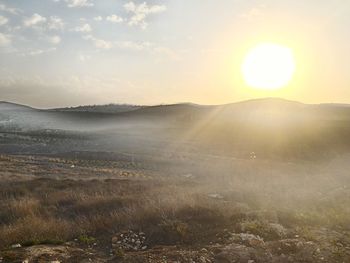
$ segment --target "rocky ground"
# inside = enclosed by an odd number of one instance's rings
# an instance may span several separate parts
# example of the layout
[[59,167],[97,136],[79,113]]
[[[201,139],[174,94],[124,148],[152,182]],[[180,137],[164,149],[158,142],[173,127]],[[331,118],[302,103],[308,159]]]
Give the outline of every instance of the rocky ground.
[[[232,233],[225,230],[219,240],[221,241],[200,246],[195,245],[191,246],[174,245],[172,246],[157,246],[149,247],[144,244],[146,237],[143,233],[135,233],[129,232],[114,236],[111,240],[110,246],[102,247],[97,240],[93,239],[91,244],[83,244],[78,240],[73,241],[60,245],[40,245],[27,247],[13,246],[13,248],[2,251],[0,262],[20,262],[24,263],[35,262],[49,262],[53,263],[66,262],[141,262],[159,263],[168,262],[186,262],[190,263],[194,262],[203,263],[217,262],[230,263],[246,263],[273,262],[278,263],[291,262],[349,262],[350,258],[350,246],[349,239],[335,244],[331,242],[322,243],[315,241],[309,241],[296,235],[294,238],[284,238],[272,241],[266,241],[257,235],[244,233]],[[336,237],[340,233],[328,233],[324,230],[327,239]]]
[[[131,263],[142,262],[159,263],[163,262],[206,263],[214,262],[233,263],[249,263],[270,262],[274,263],[311,262],[350,262],[350,241],[349,216],[346,209],[350,195],[346,187],[320,198],[312,199],[315,191],[305,194],[305,188],[298,192],[298,197],[302,196],[305,209],[294,204],[288,211],[285,206],[290,206],[290,198],[280,203],[287,193],[275,190],[283,187],[280,179],[269,177],[275,195],[268,195],[269,189],[259,192],[254,184],[245,178],[233,181],[239,187],[223,186],[233,182],[225,179],[208,182],[208,178],[199,178],[195,170],[171,178],[161,178],[162,170],[143,170],[141,166],[124,162],[86,161],[54,157],[26,156],[2,156],[0,158],[1,171],[0,204],[0,263],[68,262],[120,262]],[[257,161],[234,167],[237,174],[244,174],[257,165]],[[319,207],[311,214],[311,207]],[[293,181],[299,190],[300,185]]]

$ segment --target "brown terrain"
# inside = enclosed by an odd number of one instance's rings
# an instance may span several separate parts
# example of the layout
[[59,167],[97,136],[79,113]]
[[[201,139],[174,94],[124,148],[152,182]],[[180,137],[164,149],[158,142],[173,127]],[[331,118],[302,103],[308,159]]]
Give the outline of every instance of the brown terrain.
[[[114,161],[99,159],[91,160],[50,156],[27,156],[1,155],[0,160],[0,196],[1,200],[0,219],[1,224],[0,231],[0,262],[250,262],[350,262],[349,200],[350,190],[345,183],[347,171],[340,171],[337,180],[327,175],[338,163],[320,167],[305,167],[292,163],[273,163],[256,159],[238,160],[218,160],[216,168],[206,160],[196,160],[196,167],[191,167],[191,173],[170,173],[160,168],[144,168],[142,163],[133,163],[126,160]],[[229,166],[234,173],[222,173]],[[216,180],[208,176],[216,171]]]
[[68,262],[197,262],[201,263],[320,262],[350,262],[350,144],[348,138],[350,131],[350,108],[346,105],[309,105],[276,99],[266,99],[219,106],[205,106],[186,104],[141,107],[110,105],[106,107],[86,107],[51,110],[40,110],[0,101],[0,263]]

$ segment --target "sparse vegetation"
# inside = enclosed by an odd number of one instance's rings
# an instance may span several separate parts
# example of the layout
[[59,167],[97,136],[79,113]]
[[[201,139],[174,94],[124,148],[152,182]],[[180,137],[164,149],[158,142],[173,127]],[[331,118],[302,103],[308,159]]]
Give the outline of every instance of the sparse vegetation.
[[[296,166],[291,169],[283,168],[285,172],[294,173],[294,177],[288,174],[284,176],[266,173],[265,178],[252,174],[253,171],[262,171],[263,167],[269,166],[265,162],[240,160],[233,164],[235,175],[226,172],[226,167],[223,163],[215,165],[215,171],[220,174],[214,179],[204,174],[200,177],[189,178],[180,176],[163,177],[154,170],[149,177],[124,177],[119,173],[105,172],[111,164],[116,166],[112,169],[119,170],[118,165],[108,162],[95,160],[82,177],[78,176],[80,169],[84,169],[84,161],[57,158],[1,156],[0,160],[5,172],[10,173],[0,181],[0,245],[2,249],[8,249],[14,244],[25,246],[52,245],[56,246],[76,240],[76,245],[84,247],[109,247],[111,238],[117,233],[129,230],[145,232],[147,250],[159,246],[209,247],[214,244],[224,247],[234,240],[246,246],[261,246],[264,239],[268,250],[274,251],[277,241],[285,254],[296,255],[302,250],[290,240],[296,239],[300,242],[313,242],[310,250],[320,248],[323,252],[311,258],[325,257],[327,251],[328,262],[349,259],[347,252],[350,245],[350,230],[346,224],[350,219],[350,215],[347,206],[349,195],[348,189],[343,187],[340,191],[327,191],[341,182],[345,184],[347,179],[330,177],[325,174],[320,177],[316,174],[297,176],[304,168]],[[130,253],[118,247],[112,249],[112,253],[116,258],[130,262]],[[43,167],[43,162],[50,166],[51,175],[44,177],[36,170]],[[4,259],[14,256],[11,251],[6,250],[1,254]],[[232,233],[243,233],[248,236],[232,239]],[[104,175],[96,179],[94,174],[105,170]],[[131,166],[128,174],[133,175],[135,167]],[[312,186],[304,183],[309,180],[313,181]],[[71,172],[71,180],[64,175]],[[10,174],[18,174],[13,179]],[[250,180],[250,176],[254,176],[255,181]],[[75,163],[73,171],[70,164]],[[120,163],[121,167],[128,167]]]
[[181,104],[147,107],[121,106],[129,112],[106,114],[105,110],[120,111],[115,105],[100,108],[92,107],[52,111],[43,111],[6,103],[0,105],[4,110],[0,116],[4,121],[0,129],[0,256],[4,262],[21,261],[26,257],[42,257],[45,262],[59,258],[63,262],[79,262],[83,259],[95,262],[165,262],[230,262],[234,260],[244,262],[349,262],[350,240],[350,189],[348,143],[349,126],[348,107],[336,106],[316,106],[275,99],[269,99],[219,106],[203,107],[191,104]]

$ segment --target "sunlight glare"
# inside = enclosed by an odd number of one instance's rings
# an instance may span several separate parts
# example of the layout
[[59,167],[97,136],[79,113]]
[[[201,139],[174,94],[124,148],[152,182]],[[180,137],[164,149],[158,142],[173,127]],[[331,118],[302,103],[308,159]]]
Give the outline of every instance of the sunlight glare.
[[263,43],[258,45],[248,52],[242,64],[242,71],[244,79],[247,85],[256,89],[275,90],[286,86],[292,78],[295,71],[296,65],[292,50],[290,48],[280,45],[272,43]]

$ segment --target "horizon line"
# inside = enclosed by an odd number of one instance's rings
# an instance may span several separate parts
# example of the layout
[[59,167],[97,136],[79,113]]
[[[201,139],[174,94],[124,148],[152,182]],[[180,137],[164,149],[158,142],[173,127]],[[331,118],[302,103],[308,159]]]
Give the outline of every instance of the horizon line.
[[96,106],[94,107],[113,105],[118,106],[122,106],[149,107],[166,106],[183,105],[188,104],[186,105],[209,106],[213,106],[211,107],[243,103],[256,101],[271,100],[276,100],[283,101],[291,103],[297,103],[305,105],[337,105],[350,106],[350,103],[331,102],[311,103],[307,103],[295,100],[287,99],[280,97],[261,97],[259,98],[255,98],[235,101],[226,103],[218,104],[204,104],[192,102],[186,102],[164,103],[154,104],[122,103],[112,102],[108,103],[96,104],[84,104],[68,106],[48,107],[42,107],[32,106],[29,104],[19,102],[3,100],[0,100],[0,103],[6,103],[26,107],[34,109],[43,110],[53,110],[66,109],[73,108],[71,109],[82,107],[91,107]]

